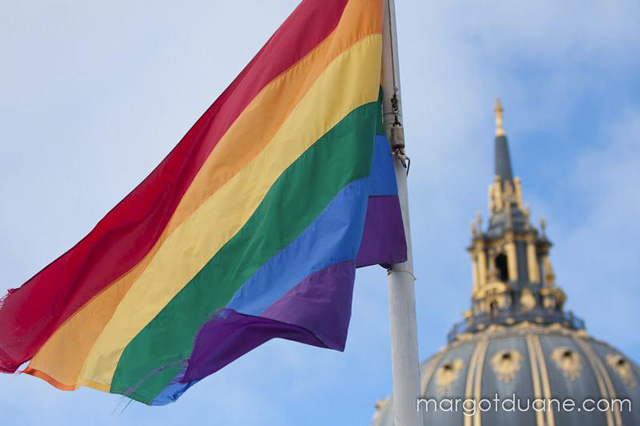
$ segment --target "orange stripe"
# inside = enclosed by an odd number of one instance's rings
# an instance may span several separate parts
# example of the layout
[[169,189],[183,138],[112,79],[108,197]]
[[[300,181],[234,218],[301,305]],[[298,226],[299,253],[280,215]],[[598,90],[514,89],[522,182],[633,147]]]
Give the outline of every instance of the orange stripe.
[[67,391],[73,391],[77,389],[77,386],[73,386],[66,385],[56,380],[50,376],[43,372],[32,368],[28,368],[23,371],[24,374],[32,375],[31,376],[39,378],[47,382],[53,386],[60,390]]

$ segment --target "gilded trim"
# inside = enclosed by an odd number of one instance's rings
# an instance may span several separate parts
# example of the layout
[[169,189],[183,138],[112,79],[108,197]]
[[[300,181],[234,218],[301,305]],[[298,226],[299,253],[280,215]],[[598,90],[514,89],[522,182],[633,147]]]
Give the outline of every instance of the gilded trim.
[[421,389],[422,395],[426,395],[428,385],[435,370],[445,355],[446,351],[435,357],[433,361],[428,365],[421,379]]
[[512,281],[518,281],[518,262],[515,242],[512,241],[505,244],[505,249],[507,253],[508,265],[507,263],[509,280]]
[[[475,374],[474,387],[475,401],[480,401],[482,397],[481,393],[482,377],[484,366],[484,362],[489,344],[487,340],[483,339],[480,343],[481,347],[480,352],[477,363],[477,366]],[[481,426],[481,410],[476,410],[474,418],[474,426]]]
[[480,283],[479,280],[478,255],[472,255],[472,271],[473,289],[474,293],[478,291]]
[[504,110],[500,102],[500,98],[496,98],[495,108],[494,108],[496,124],[496,130],[495,132],[496,136],[504,136],[505,132],[503,126],[503,116]]
[[555,422],[552,404],[550,404],[550,400],[552,396],[550,388],[550,384],[549,379],[548,372],[544,355],[541,345],[539,337],[536,335],[532,336],[532,340],[538,359],[542,381],[542,387],[545,399],[549,405],[549,410],[546,410],[546,414],[547,422],[548,426],[555,426]]
[[527,242],[526,250],[527,250],[528,267],[529,281],[532,282],[540,283],[540,271],[536,254],[535,246],[535,242]]
[[484,251],[484,245],[479,245],[478,259],[479,273],[479,287],[482,288],[486,284],[487,280],[487,262],[486,255]]
[[521,307],[522,312],[530,312],[536,307],[537,303],[536,299],[531,290],[527,288],[524,288],[521,293],[520,300],[519,300]]
[[[601,395],[601,397],[605,399],[609,399],[609,398],[606,386],[601,375],[601,372],[598,367],[595,359],[590,347],[585,343],[579,339],[574,337],[573,339],[576,343],[581,349],[589,364],[596,378]],[[606,411],[607,426],[615,426],[614,419],[611,411]],[[618,425],[622,425],[619,422]]]
[[[465,400],[472,398],[473,384],[474,373],[476,368],[476,365],[480,350],[483,343],[483,339],[476,344],[473,352],[469,362],[469,366],[467,372],[465,387]],[[464,426],[472,426],[472,416],[464,416]]]
[[[615,399],[616,395],[614,387],[609,374],[602,360],[593,349],[588,344],[584,344],[591,356],[593,356],[603,378],[609,394],[611,399]],[[622,426],[623,424],[620,410],[613,411],[617,426]]]
[[[534,391],[534,399],[542,399],[541,390],[540,380],[538,368],[537,358],[535,352],[532,336],[530,333],[525,336],[531,367],[532,379]],[[537,426],[545,426],[544,415],[540,410],[534,410],[536,415],[536,422]]]

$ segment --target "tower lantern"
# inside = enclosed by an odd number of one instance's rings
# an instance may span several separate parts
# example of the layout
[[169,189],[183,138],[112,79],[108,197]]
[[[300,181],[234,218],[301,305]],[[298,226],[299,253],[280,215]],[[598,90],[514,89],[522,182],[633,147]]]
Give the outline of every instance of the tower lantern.
[[[556,283],[549,255],[551,244],[546,235],[531,224],[529,206],[524,206],[521,179],[514,176],[503,118],[504,110],[499,99],[496,99],[495,109],[496,125],[494,144],[494,180],[489,187],[489,219],[485,230],[479,222],[474,228],[470,245],[468,249],[471,255],[473,276],[472,306],[466,317],[464,324],[457,326],[467,331],[480,330],[492,324],[512,324],[527,321],[543,324],[560,323],[573,328],[581,328],[583,324],[572,316],[565,315],[563,308],[566,297]],[[455,327],[450,338],[455,338],[457,331]]]
[[[583,321],[565,309],[567,297],[557,283],[550,256],[551,242],[547,237],[546,222],[542,219],[539,227],[533,226],[529,207],[524,204],[520,178],[514,177],[503,119],[504,110],[498,100],[495,107],[496,118],[494,174],[489,190],[489,217],[483,221],[479,212],[471,225],[471,243],[468,248],[472,263],[472,284],[471,307],[449,333],[446,346],[421,364],[421,398],[425,401],[475,400],[482,407],[481,400],[495,397],[503,401],[515,396],[525,404],[537,400],[575,401],[579,404],[589,399],[627,398],[632,401],[640,401],[640,367],[614,347],[588,335]],[[552,408],[544,412],[538,411],[478,410],[470,416],[465,410],[428,409],[423,405],[424,425],[476,426],[480,425],[505,426],[517,425],[534,426],[572,425],[591,426],[640,425],[640,410],[624,410],[619,407],[606,412],[568,411]],[[373,422],[375,426],[392,426],[393,396],[378,402]]]

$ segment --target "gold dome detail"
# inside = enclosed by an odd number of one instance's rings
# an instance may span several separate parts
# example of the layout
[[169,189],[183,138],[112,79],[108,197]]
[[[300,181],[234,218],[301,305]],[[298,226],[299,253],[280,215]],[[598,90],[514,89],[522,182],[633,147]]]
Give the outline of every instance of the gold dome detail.
[[621,355],[612,353],[606,356],[606,360],[611,369],[616,373],[628,388],[633,389],[637,388],[637,382],[634,376],[630,362]]
[[551,359],[555,362],[556,366],[563,372],[564,377],[572,381],[576,380],[581,376],[582,368],[582,358],[577,352],[567,347],[562,346],[555,348],[551,355]]
[[515,380],[518,372],[521,368],[523,357],[521,353],[514,349],[506,350],[498,351],[491,359],[491,364],[495,373],[503,383],[507,384]]
[[464,366],[463,359],[457,358],[447,362],[440,366],[436,372],[435,379],[437,387],[437,394],[445,394],[450,391],[452,386],[458,379],[460,373]]

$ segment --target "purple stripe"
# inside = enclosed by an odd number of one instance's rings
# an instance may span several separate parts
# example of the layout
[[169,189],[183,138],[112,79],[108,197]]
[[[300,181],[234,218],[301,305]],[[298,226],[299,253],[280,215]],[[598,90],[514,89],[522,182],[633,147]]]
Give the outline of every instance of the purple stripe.
[[201,379],[219,370],[231,362],[260,345],[274,338],[282,338],[321,347],[343,350],[346,339],[351,310],[351,304],[355,271],[355,262],[344,262],[324,269],[306,278],[275,303],[264,311],[260,317],[241,314],[231,309],[222,309],[203,326],[196,337],[194,349],[188,363],[188,368],[182,381],[186,383]]
[[327,347],[343,351],[345,345],[351,312],[353,288],[355,277],[355,265],[352,261],[337,264],[324,269],[308,277],[263,312],[260,316],[288,323],[295,323],[313,332]]
[[367,266],[377,264],[387,265],[407,261],[407,250],[399,201],[397,194],[389,196],[369,197],[362,239],[356,262],[357,267]]

